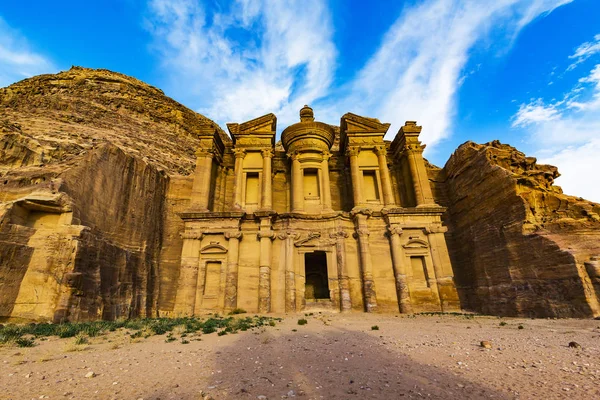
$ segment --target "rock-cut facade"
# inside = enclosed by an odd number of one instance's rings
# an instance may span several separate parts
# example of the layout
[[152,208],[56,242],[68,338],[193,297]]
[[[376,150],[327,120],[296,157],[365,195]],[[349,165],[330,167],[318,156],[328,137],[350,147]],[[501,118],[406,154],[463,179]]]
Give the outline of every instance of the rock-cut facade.
[[460,308],[442,223],[445,209],[434,201],[422,153],[425,146],[418,139],[421,127],[408,120],[392,142],[384,140],[390,124],[349,113],[341,117],[339,128],[316,120],[312,109],[306,106],[300,110],[300,121],[283,129],[280,142],[275,143],[277,118],[270,114],[242,123],[227,124],[232,141],[225,141],[213,127],[202,131],[188,210],[179,213],[184,222],[181,268],[173,314],[187,315],[240,308],[253,312],[291,312],[315,309],[401,312],[456,311]]
[[565,194],[553,182],[559,175],[557,167],[541,164],[511,146],[495,141],[482,144],[467,142],[459,146],[442,169],[425,161],[418,123],[407,121],[390,141],[389,124],[347,112],[336,126],[316,121],[311,107],[301,108],[299,122],[279,128],[274,114],[227,125],[228,133],[212,121],[165,96],[161,91],[133,78],[109,71],[74,67],[58,74],[36,76],[0,89],[0,320],[79,321],[103,319],[190,315],[243,309],[249,312],[277,313],[313,310],[400,313],[468,310],[492,315],[538,317],[600,317],[600,204]]

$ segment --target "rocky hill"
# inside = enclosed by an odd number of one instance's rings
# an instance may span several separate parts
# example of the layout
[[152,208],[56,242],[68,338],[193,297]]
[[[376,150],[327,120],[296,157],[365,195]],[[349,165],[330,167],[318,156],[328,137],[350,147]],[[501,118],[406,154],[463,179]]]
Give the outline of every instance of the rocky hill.
[[464,308],[494,315],[553,317],[591,316],[600,314],[600,272],[596,256],[600,255],[600,205],[583,199],[563,194],[561,188],[553,184],[559,175],[557,167],[537,164],[535,157],[528,157],[513,147],[494,141],[482,145],[470,142],[461,145],[450,158],[442,170],[431,167],[430,171],[442,203],[449,208],[445,219],[449,227],[448,243],[456,281]]
[[108,71],[74,67],[69,71],[27,79],[0,90],[0,288],[0,316],[53,319],[89,319],[152,314],[156,310],[158,298],[159,261],[161,245],[165,239],[164,222],[171,214],[167,204],[168,190],[172,176],[187,176],[194,170],[197,139],[194,132],[201,126],[211,125],[229,140],[216,124],[167,97],[159,90],[131,77]]

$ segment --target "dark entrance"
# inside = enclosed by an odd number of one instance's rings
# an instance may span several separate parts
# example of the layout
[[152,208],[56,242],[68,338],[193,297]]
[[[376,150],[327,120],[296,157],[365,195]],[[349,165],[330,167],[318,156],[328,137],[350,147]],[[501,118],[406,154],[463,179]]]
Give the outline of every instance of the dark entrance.
[[306,279],[305,284],[305,299],[329,299],[330,297],[328,283],[327,266],[326,253],[323,251],[316,251],[311,253],[305,253],[305,275]]

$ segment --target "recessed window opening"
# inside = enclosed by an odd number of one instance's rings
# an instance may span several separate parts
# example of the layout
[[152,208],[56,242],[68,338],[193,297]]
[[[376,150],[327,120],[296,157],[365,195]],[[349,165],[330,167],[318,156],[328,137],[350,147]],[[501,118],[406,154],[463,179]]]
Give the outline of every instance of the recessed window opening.
[[248,205],[257,205],[259,198],[259,172],[248,172],[246,175],[246,180],[245,203]]
[[318,198],[320,194],[319,193],[318,170],[315,168],[304,169],[304,194],[306,198]]
[[422,256],[410,256],[413,275],[413,280],[417,283],[423,284],[429,287],[429,279],[425,261],[425,258]]
[[364,170],[363,173],[364,189],[365,199],[368,201],[379,201],[380,197],[379,196],[379,191],[377,179],[377,175],[375,170]]

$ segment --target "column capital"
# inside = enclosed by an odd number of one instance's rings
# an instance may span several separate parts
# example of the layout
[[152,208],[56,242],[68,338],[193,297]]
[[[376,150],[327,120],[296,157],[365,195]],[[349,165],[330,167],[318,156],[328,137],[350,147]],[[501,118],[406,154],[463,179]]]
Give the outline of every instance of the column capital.
[[246,150],[241,148],[234,148],[233,151],[234,155],[237,160],[237,158],[241,158],[243,159],[246,155]]
[[323,155],[323,159],[324,161],[328,161],[332,156],[332,154],[328,151],[324,151],[322,155]]
[[394,225],[392,225],[387,227],[388,233],[389,236],[396,235],[401,236],[403,232],[403,230],[400,226]]
[[371,209],[367,208],[354,208],[350,213],[351,216],[354,217],[361,215],[363,215],[367,217],[367,218],[372,216],[373,211]]
[[281,240],[285,240],[289,238],[293,239],[291,240],[295,240],[299,239],[300,235],[300,234],[294,231],[284,231],[286,232],[281,232],[276,235],[277,238]]
[[350,157],[354,156],[358,156],[361,150],[360,147],[356,146],[351,146],[353,147],[348,147],[346,151],[346,156]]
[[383,155],[387,155],[387,149],[385,145],[376,145],[374,148],[375,153],[379,156]]
[[224,233],[225,239],[229,240],[232,239],[241,239],[243,235],[241,231],[237,230],[239,231],[228,231]]
[[440,233],[444,233],[448,231],[448,228],[445,226],[435,224],[437,225],[431,225],[427,227],[423,228],[423,232],[428,235],[431,234]]
[[426,145],[422,144],[419,142],[415,143],[405,143],[402,149],[403,152],[408,153],[423,153],[426,147]]
[[269,148],[262,148],[261,151],[263,158],[272,158],[274,154],[273,149]]
[[203,234],[202,232],[192,231],[185,231],[179,234],[182,239],[193,239],[200,240],[203,238]]
[[215,150],[211,148],[212,149],[201,149],[203,148],[196,150],[195,155],[198,157],[209,157],[211,158],[215,156]]
[[275,237],[275,235],[273,231],[267,231],[261,232],[260,230],[257,234],[258,239],[267,238],[273,240]]
[[369,236],[370,234],[371,233],[367,230],[369,229],[362,228],[358,228],[353,235],[356,238],[365,238]]
[[338,230],[340,231],[331,232],[329,235],[330,238],[335,239],[344,239],[348,237],[349,236],[348,233],[342,230]]

